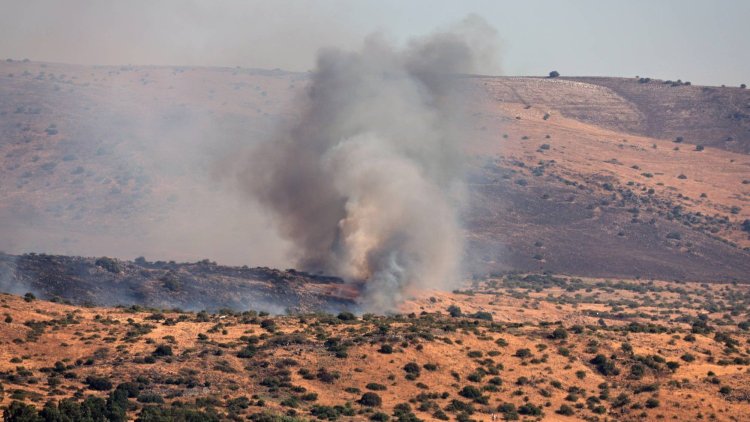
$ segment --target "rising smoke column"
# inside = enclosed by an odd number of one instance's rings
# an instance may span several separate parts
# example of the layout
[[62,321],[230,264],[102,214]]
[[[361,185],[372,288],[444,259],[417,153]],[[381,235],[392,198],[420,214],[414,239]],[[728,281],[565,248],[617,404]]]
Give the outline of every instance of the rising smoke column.
[[338,275],[348,280],[364,281],[363,308],[373,311],[391,311],[411,288],[444,287],[457,280],[462,247],[462,236],[458,219],[463,189],[461,141],[462,129],[460,74],[474,72],[488,61],[486,44],[477,41],[494,39],[494,31],[476,17],[470,17],[450,30],[412,41],[403,49],[396,48],[376,36],[368,37],[360,53],[328,49],[320,51],[307,93],[299,104],[299,119],[280,130],[278,136],[254,149],[244,163],[240,176],[243,189],[271,212],[282,235],[294,243],[296,264],[302,269]]

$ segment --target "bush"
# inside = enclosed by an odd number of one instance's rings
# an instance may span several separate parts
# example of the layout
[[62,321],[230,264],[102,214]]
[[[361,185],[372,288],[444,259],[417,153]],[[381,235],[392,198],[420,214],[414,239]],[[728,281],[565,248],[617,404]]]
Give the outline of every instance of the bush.
[[645,372],[645,368],[643,365],[639,364],[635,364],[631,366],[630,371],[630,378],[634,379],[639,380],[644,376]]
[[530,357],[532,354],[529,348],[523,348],[522,349],[518,349],[514,354],[515,357],[524,358]]
[[330,384],[335,382],[341,375],[337,372],[330,372],[324,368],[320,368],[316,374],[316,378],[322,382]]
[[381,422],[387,422],[390,418],[388,415],[382,412],[377,412],[373,414],[368,418],[372,421]]
[[95,260],[95,265],[102,268],[111,273],[121,273],[122,269],[119,263],[114,259],[107,257],[102,257]]
[[121,391],[125,394],[127,398],[137,398],[140,393],[139,385],[135,383],[129,382],[119,384],[116,388],[116,391]]
[[171,347],[172,346],[162,344],[157,346],[155,350],[152,353],[153,356],[158,357],[172,356],[173,355],[173,351]]
[[245,359],[251,358],[255,355],[257,350],[255,346],[251,345],[248,345],[243,348],[239,351],[237,353],[237,357]]
[[491,313],[489,312],[484,312],[480,311],[473,314],[472,315],[473,318],[481,320],[489,321],[493,321],[493,317]]
[[365,387],[370,390],[377,391],[383,391],[387,389],[388,388],[384,385],[377,383],[371,382],[373,383],[368,383]]
[[564,416],[570,416],[574,415],[574,411],[572,407],[564,404],[560,406],[560,408],[555,412],[557,413]]
[[367,392],[362,395],[359,401],[360,405],[371,407],[376,407],[381,405],[382,401],[381,397],[377,394],[372,392]]
[[113,386],[111,382],[108,378],[96,376],[88,376],[85,380],[85,382],[90,389],[96,391],[107,391],[112,390]]
[[618,407],[622,407],[630,403],[630,401],[629,397],[626,393],[622,393],[616,397],[612,402],[612,406],[617,408]]
[[436,419],[441,420],[446,420],[444,421],[450,420],[450,417],[442,410],[438,408],[433,414],[432,416]]
[[270,332],[274,332],[275,331],[277,327],[275,322],[271,319],[263,319],[260,324],[261,328],[262,328]]
[[378,351],[380,353],[386,354],[390,354],[393,353],[393,347],[389,344],[382,344]]
[[481,391],[477,388],[473,386],[469,385],[466,385],[468,386],[464,386],[459,392],[459,395],[469,399],[475,399],[481,397]]
[[421,370],[418,364],[414,362],[409,362],[404,366],[403,370],[409,374],[413,374],[418,375],[420,374]]
[[[205,412],[181,407],[171,407],[171,408],[155,405],[144,406],[142,410],[138,416],[137,420],[143,422],[181,421],[219,422],[221,418],[211,409],[207,409]],[[259,420],[268,420],[261,417]]]
[[353,313],[349,312],[342,312],[338,314],[337,318],[342,321],[351,321],[356,320],[356,316]]
[[604,355],[600,354],[590,361],[595,365],[596,369],[603,375],[608,376],[613,375],[617,375],[621,372],[616,367],[613,360],[606,358]]
[[460,307],[454,305],[450,305],[447,309],[451,317],[458,317],[462,316],[462,312]]
[[541,416],[543,413],[541,407],[534,405],[530,403],[526,403],[524,404],[518,408],[518,413],[524,415],[537,416]]
[[142,393],[137,397],[137,401],[141,403],[164,403],[162,396],[156,393]]
[[13,401],[9,407],[3,412],[4,421],[13,422],[35,422],[40,420],[35,407],[18,401]]
[[549,72],[548,76],[550,77],[548,78],[555,78],[560,76],[560,73],[558,71],[554,70],[550,72]]
[[566,329],[562,327],[558,327],[550,334],[550,338],[552,339],[559,340],[563,340],[568,338],[568,333]]

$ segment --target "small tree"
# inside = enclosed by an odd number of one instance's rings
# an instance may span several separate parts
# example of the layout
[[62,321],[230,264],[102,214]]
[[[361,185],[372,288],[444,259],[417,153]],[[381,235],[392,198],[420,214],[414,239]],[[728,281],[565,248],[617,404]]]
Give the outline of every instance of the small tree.
[[560,76],[560,73],[558,71],[554,70],[550,72],[549,73],[549,78],[555,78]]
[[371,407],[376,407],[381,405],[382,401],[381,397],[377,394],[372,392],[368,392],[363,394],[359,401],[360,405]]
[[389,344],[383,344],[378,351],[379,352],[385,354],[389,354],[393,353],[393,347]]
[[88,376],[85,381],[85,382],[91,390],[100,391],[108,391],[112,389],[112,384],[108,378],[97,376]]
[[173,355],[173,351],[171,347],[172,346],[162,344],[157,346],[155,350],[152,353],[153,356],[158,357],[172,356]]
[[568,338],[568,333],[566,329],[562,327],[558,327],[551,333],[549,337],[552,339],[559,340],[563,340]]
[[460,390],[459,394],[464,397],[470,399],[475,399],[481,397],[481,391],[477,388],[473,386],[469,385],[467,385]]

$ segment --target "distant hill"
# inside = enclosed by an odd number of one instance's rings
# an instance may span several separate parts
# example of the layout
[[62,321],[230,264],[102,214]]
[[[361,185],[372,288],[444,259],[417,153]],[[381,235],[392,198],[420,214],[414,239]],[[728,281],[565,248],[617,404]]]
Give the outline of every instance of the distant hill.
[[[576,78],[470,77],[461,81],[471,99],[466,127],[467,174],[470,201],[463,213],[466,223],[467,273],[543,271],[598,277],[635,277],[707,281],[746,280],[750,270],[750,220],[749,91],[738,88],[699,87],[619,78]],[[221,159],[235,148],[265,139],[279,122],[295,118],[292,103],[307,85],[307,74],[234,68],[79,66],[31,62],[2,62],[0,68],[0,248],[13,255],[28,251],[87,256],[114,256],[128,260],[141,255],[153,260],[201,261],[206,258],[232,264],[282,266],[283,251],[270,229],[221,177]]]
[[514,77],[510,78],[499,78],[493,94],[498,100],[530,104],[552,108],[559,111],[563,116],[616,131],[655,138],[675,140],[679,137],[686,143],[707,146],[745,153],[750,153],[750,90],[737,87],[715,87],[687,85],[683,83],[642,78],[583,77],[535,78]]

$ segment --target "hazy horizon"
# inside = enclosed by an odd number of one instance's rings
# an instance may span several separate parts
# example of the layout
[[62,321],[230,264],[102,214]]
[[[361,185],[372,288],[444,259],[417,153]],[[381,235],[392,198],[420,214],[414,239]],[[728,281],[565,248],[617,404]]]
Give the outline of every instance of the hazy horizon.
[[449,25],[458,16],[476,14],[495,27],[502,42],[501,68],[488,73],[512,76],[543,76],[553,69],[565,76],[637,76],[688,81],[695,84],[735,86],[749,81],[750,56],[741,53],[744,40],[750,39],[750,29],[742,19],[750,12],[750,3],[737,0],[713,2],[696,0],[652,2],[642,1],[618,4],[586,0],[576,0],[562,4],[542,0],[518,3],[484,1],[448,2],[415,1],[404,4],[393,1],[347,1],[337,0],[313,2],[289,1],[271,3],[233,0],[214,2],[199,1],[181,2],[172,0],[155,3],[137,0],[125,3],[84,0],[57,2],[46,0],[15,1],[2,0],[0,6],[0,58],[91,65],[139,65],[247,67],[303,71],[312,70],[317,50],[326,45],[355,50],[370,33],[381,33],[398,44],[434,28]]

